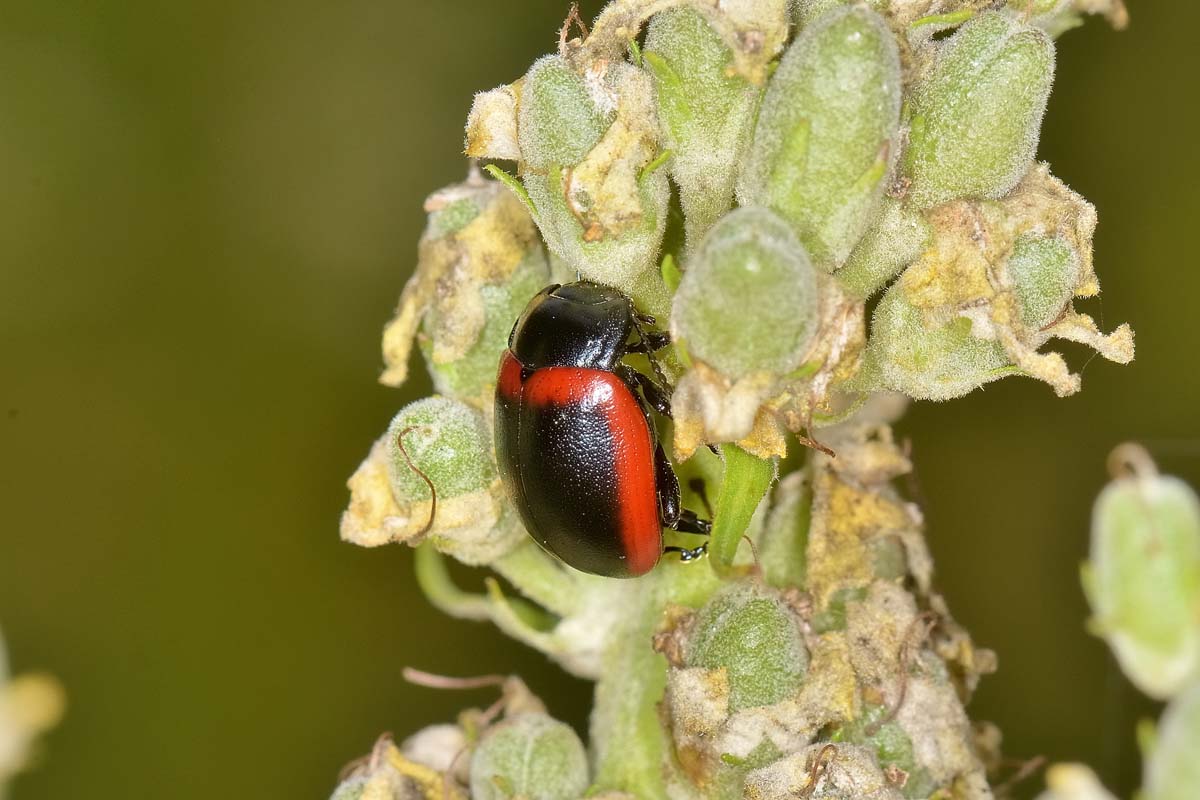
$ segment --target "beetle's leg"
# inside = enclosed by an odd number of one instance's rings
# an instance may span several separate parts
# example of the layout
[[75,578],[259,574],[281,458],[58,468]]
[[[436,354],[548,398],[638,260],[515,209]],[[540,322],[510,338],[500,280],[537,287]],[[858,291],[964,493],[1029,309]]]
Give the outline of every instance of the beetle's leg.
[[663,331],[651,330],[639,333],[638,341],[631,344],[625,350],[631,353],[651,353],[663,349],[671,343],[670,333]]
[[707,536],[711,533],[712,525],[711,521],[699,518],[694,511],[686,509],[681,509],[674,529],[680,532],[703,535]]
[[617,367],[615,371],[631,388],[637,387],[641,389],[643,396],[648,404],[661,415],[670,418],[671,416],[671,407],[669,398],[665,391],[650,378],[627,365],[622,364]]
[[672,466],[660,443],[656,448],[655,461],[657,492],[661,522],[664,527],[675,528],[679,520],[681,512],[680,505],[680,489],[677,477]]
[[684,563],[692,562],[701,558],[707,554],[707,542],[695,548],[684,548],[672,546],[664,547],[664,552],[674,552],[680,554],[680,561]]

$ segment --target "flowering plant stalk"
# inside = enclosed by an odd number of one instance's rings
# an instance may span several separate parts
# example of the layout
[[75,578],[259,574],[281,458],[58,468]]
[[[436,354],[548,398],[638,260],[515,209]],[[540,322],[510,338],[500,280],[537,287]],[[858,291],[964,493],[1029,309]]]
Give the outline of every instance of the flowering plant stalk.
[[[518,679],[497,680],[498,703],[394,742],[382,739],[337,788],[335,798],[811,798],[987,800],[1004,785],[998,729],[969,719],[965,706],[996,655],[975,645],[936,590],[920,511],[896,486],[912,465],[890,430],[909,400],[950,400],[1005,376],[1033,377],[1063,397],[1080,390],[1080,378],[1049,345],[1058,338],[1081,343],[1118,364],[1133,359],[1133,333],[1125,324],[1106,334],[1074,304],[1100,292],[1092,261],[1093,207],[1034,158],[1055,67],[1055,39],[1093,13],[1125,25],[1121,0],[613,0],[589,26],[573,11],[560,31],[558,46],[515,81],[477,95],[466,124],[467,180],[431,194],[416,269],[383,336],[385,385],[402,385],[416,343],[437,394],[403,407],[352,478],[342,538],[367,547],[398,541],[416,548],[416,579],[432,604],[451,616],[488,622],[597,685],[587,742],[552,716]],[[687,565],[666,556],[653,572],[628,582],[579,573],[542,551],[525,532],[495,468],[493,399],[497,365],[515,319],[542,286],[582,279],[616,287],[672,334],[658,368],[672,386],[673,419],[657,421],[684,487],[706,486],[716,500],[708,560]],[[485,570],[485,593],[469,593],[451,582],[446,557]],[[701,509],[704,499],[686,487],[683,505]]]

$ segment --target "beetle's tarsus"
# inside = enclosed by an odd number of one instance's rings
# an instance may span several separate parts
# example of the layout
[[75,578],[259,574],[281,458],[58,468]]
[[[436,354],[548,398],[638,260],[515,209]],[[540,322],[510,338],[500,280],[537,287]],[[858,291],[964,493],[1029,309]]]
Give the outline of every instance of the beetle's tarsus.
[[664,553],[679,553],[681,563],[689,563],[703,558],[707,553],[708,544],[705,543],[695,548],[684,548],[673,546],[668,546],[664,547]]
[[711,521],[699,518],[694,511],[686,509],[681,509],[677,520],[674,529],[680,532],[707,536],[711,534],[712,526]]

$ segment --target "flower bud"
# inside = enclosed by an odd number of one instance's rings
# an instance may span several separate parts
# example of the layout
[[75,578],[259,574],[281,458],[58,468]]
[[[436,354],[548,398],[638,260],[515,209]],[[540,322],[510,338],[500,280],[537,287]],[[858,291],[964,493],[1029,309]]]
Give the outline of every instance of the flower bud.
[[1079,257],[1069,243],[1059,237],[1044,237],[1028,233],[1017,240],[1005,264],[1005,270],[1012,285],[1022,324],[1029,330],[1038,330],[1050,324],[1060,316],[1074,295],[1079,282]]
[[817,265],[829,272],[842,264],[872,221],[888,175],[898,129],[901,95],[900,63],[894,37],[881,18],[866,7],[854,6],[829,12],[801,32],[782,59],[768,86],[743,174],[738,182],[738,196],[743,205],[768,205],[792,224]]
[[797,616],[778,593],[756,583],[744,582],[729,586],[713,597],[697,614],[688,634],[684,656],[685,666],[724,671],[729,694],[729,709],[733,712],[748,708],[775,704],[799,691],[808,663],[808,654]]
[[[666,223],[670,192],[667,174],[661,167],[658,125],[650,76],[626,62],[599,63],[588,76],[586,87],[562,76],[562,71],[571,69],[562,61],[542,60],[546,67],[532,71],[522,92],[520,119],[522,153],[528,160],[523,182],[543,236],[550,250],[587,279],[614,286],[636,298],[652,314],[665,310],[665,291],[657,269],[657,258]],[[605,114],[589,123],[569,124],[550,111],[556,99],[560,104],[591,102]],[[530,81],[546,70],[552,90],[531,94]],[[542,109],[526,114],[526,107]]]
[[421,349],[438,392],[484,408],[489,403],[497,362],[514,320],[532,295],[548,281],[549,269],[532,220],[520,201],[500,183],[484,179],[474,171],[466,182],[442,189],[427,199],[428,222],[420,243],[417,269],[404,288],[395,318],[384,330],[383,347],[386,369],[380,381],[397,387],[407,379],[409,353],[418,330],[423,333]]
[[569,167],[578,164],[602,137],[614,118],[614,103],[604,93],[597,93],[561,56],[549,55],[536,61],[525,76],[520,93],[518,128],[521,156],[531,170],[544,171],[556,165]]
[[819,800],[904,800],[904,796],[898,787],[894,786],[876,763],[873,753],[868,748],[846,743],[814,743],[771,764],[748,774],[744,796],[747,800],[790,800],[799,796]]
[[909,201],[923,209],[958,198],[998,198],[1015,186],[1032,163],[1055,67],[1054,45],[1045,32],[1022,23],[1015,14],[988,11],[966,23],[942,45],[930,72],[914,91],[905,164],[911,182]]
[[653,78],[664,145],[671,153],[669,171],[679,188],[689,246],[694,247],[706,230],[731,207],[736,168],[749,140],[762,89],[731,70],[733,52],[700,11],[686,6],[657,14],[649,25],[643,59]]
[[1100,290],[1091,262],[1091,240],[1096,221],[1094,208],[1038,165],[1001,201],[952,201],[924,213],[933,233],[929,245],[887,292],[877,308],[862,369],[847,385],[867,390],[890,389],[920,399],[947,399],[959,396],[987,382],[1011,374],[1023,374],[1046,382],[1062,397],[1080,390],[1080,376],[1071,372],[1061,354],[1037,352],[1054,337],[1087,344],[1108,359],[1123,364],[1133,359],[1133,335],[1127,324],[1104,336],[1090,317],[1073,311],[1072,298],[1093,296]]
[[878,217],[859,242],[842,268],[836,272],[838,280],[851,296],[863,299],[870,297],[921,255],[931,238],[932,232],[930,226],[920,214],[906,207],[901,202],[885,196],[881,204]]
[[1093,511],[1090,558],[1084,569],[1084,587],[1094,614],[1091,627],[1110,644],[1125,674],[1140,689],[1156,699],[1167,699],[1200,678],[1200,512],[1200,504],[1195,493],[1179,479],[1158,474],[1148,456],[1138,446],[1127,445],[1114,451],[1111,461],[1126,473],[1115,479],[1100,493]]
[[1054,764],[1046,770],[1047,790],[1038,796],[1035,800],[1116,800],[1115,796],[1108,792],[1093,771],[1087,766],[1080,764]]
[[511,717],[488,730],[475,750],[470,765],[470,786],[472,800],[508,800],[517,796],[529,800],[578,800],[588,786],[587,760],[582,743],[570,727],[541,713],[523,713]]
[[465,154],[471,158],[521,160],[517,119],[517,99],[519,95],[519,84],[502,86],[489,91],[476,94],[467,120]]
[[[444,397],[432,397],[406,406],[393,420],[385,436],[350,480],[351,503],[342,520],[342,538],[365,547],[397,541],[415,545],[429,538],[437,549],[469,564],[488,563],[507,552],[522,540],[523,531],[502,508],[502,491],[494,463],[490,436],[482,414],[472,407]],[[430,484],[437,494],[434,500]]]
[[775,214],[765,208],[740,208],[723,217],[707,234],[685,272],[676,295],[671,323],[674,335],[685,342],[688,352],[733,379],[759,372],[781,375],[796,368],[803,360],[817,328],[818,298],[816,274],[794,232]]
[[1195,757],[1200,751],[1200,681],[1193,684],[1169,704],[1160,721],[1155,742],[1145,761],[1143,786],[1141,796],[1148,800],[1192,800],[1200,787],[1200,761]]

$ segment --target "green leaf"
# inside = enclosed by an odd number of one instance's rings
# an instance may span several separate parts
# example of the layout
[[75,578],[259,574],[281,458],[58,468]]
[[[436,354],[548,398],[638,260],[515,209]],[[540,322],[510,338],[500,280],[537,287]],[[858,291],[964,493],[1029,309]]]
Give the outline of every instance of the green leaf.
[[754,513],[776,476],[775,460],[761,459],[736,446],[726,444],[721,449],[726,468],[717,500],[709,547],[709,558],[718,574],[728,572]]

